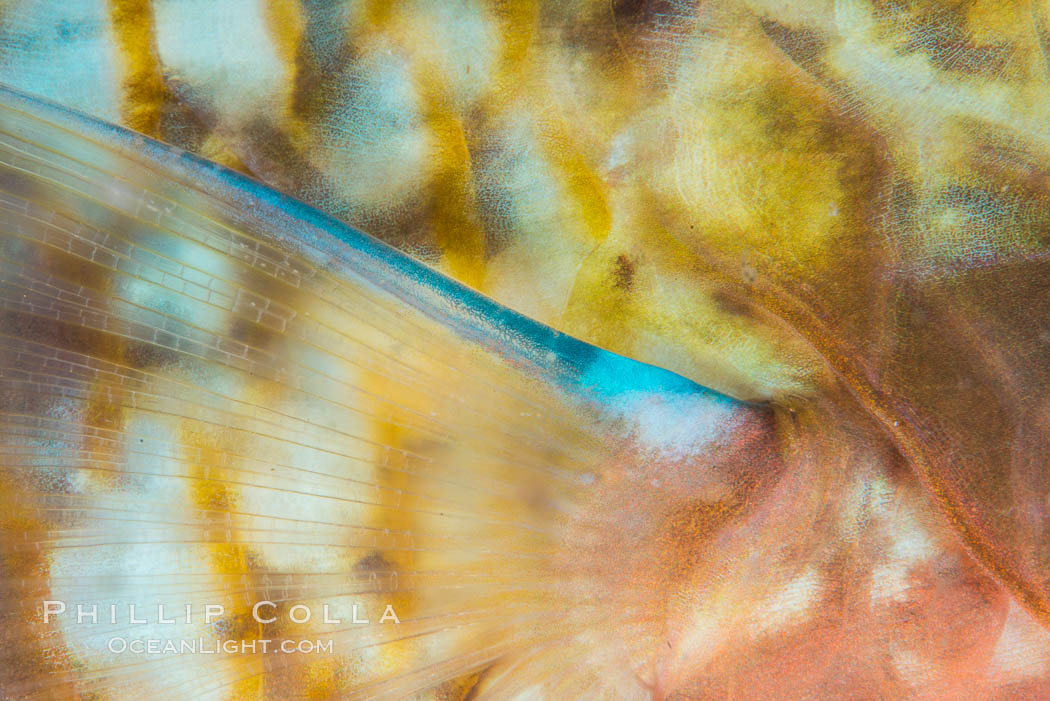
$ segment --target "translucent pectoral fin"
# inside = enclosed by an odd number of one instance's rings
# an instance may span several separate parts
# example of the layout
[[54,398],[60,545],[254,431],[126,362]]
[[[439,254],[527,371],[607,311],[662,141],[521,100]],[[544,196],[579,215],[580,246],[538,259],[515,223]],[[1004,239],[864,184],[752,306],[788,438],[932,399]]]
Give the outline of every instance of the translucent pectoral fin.
[[0,90],[0,472],[3,639],[0,691],[14,698],[171,698],[400,698],[429,689],[466,693],[485,670],[500,670],[489,686],[503,696],[536,688],[580,698],[646,696],[703,652],[682,612],[711,542],[757,492],[775,483],[780,461],[769,411],[730,400],[665,372],[595,349],[514,314],[351,229],[247,179],[145,139]]

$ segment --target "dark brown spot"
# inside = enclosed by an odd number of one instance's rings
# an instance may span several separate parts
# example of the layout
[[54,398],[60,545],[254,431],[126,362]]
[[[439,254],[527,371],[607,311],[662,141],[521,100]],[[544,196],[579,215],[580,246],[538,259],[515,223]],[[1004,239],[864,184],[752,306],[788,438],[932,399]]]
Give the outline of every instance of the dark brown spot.
[[763,19],[760,23],[764,32],[776,45],[783,52],[796,63],[815,73],[823,73],[818,63],[823,56],[827,49],[827,43],[825,39],[811,29],[805,28],[792,28],[768,19]]
[[242,318],[234,318],[230,324],[229,337],[249,347],[259,350],[270,350],[282,337],[281,333],[264,325]]
[[396,566],[388,560],[378,551],[373,551],[355,564],[355,569],[368,572],[392,572],[396,570]]
[[904,53],[919,52],[926,54],[933,63],[943,70],[976,75],[1003,78],[1014,50],[1008,43],[978,44],[970,38],[965,12],[957,8],[939,8],[933,12],[921,13],[915,20],[915,26],[910,38],[903,48]]
[[7,329],[28,342],[32,342],[114,362],[122,361],[121,344],[117,338],[104,332],[78,325],[14,311],[0,312],[0,327]]
[[712,295],[712,300],[719,309],[724,312],[731,315],[743,317],[750,317],[753,313],[753,308],[749,302],[734,295],[730,292],[725,290],[717,290]]
[[669,15],[674,12],[674,4],[668,0],[614,0],[612,8],[617,24],[638,25],[649,22],[653,18]]
[[631,290],[635,273],[635,266],[626,255],[622,254],[615,259],[615,268],[613,272],[614,283],[614,287],[627,291]]
[[250,122],[240,134],[249,147],[239,154],[253,175],[272,187],[303,196],[303,183],[310,183],[312,188],[317,189],[316,196],[333,197],[336,193],[329,191],[324,177],[308,159],[286,131],[280,125],[260,116]]
[[98,264],[75,255],[53,248],[44,248],[40,246],[38,253],[33,263],[46,273],[61,279],[71,284],[97,291],[104,294],[109,293],[112,279],[110,271]]

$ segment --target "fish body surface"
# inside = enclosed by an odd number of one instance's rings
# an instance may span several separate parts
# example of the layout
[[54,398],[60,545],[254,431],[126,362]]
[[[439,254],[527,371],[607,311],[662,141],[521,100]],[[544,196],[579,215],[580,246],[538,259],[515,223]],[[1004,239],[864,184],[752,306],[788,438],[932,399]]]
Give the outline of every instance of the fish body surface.
[[142,0],[0,1],[0,177],[0,693],[11,698],[811,699],[816,698],[1032,699],[1050,695],[1050,476],[1050,179],[1048,9],[1038,3],[810,2],[385,2]]

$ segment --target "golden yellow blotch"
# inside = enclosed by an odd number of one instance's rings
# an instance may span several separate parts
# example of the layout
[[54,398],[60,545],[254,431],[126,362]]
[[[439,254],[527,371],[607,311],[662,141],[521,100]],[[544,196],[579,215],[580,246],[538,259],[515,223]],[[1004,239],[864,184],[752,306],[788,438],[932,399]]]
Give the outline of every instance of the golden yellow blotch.
[[270,0],[264,4],[265,19],[273,40],[275,50],[281,60],[285,62],[289,78],[294,80],[296,68],[295,64],[303,32],[303,21],[298,3],[294,0]]
[[[47,678],[67,680],[48,687],[52,698],[77,698],[71,673],[74,663],[67,648],[61,644],[56,621],[45,624],[36,607],[39,602],[53,598],[48,587],[49,569],[46,549],[37,547],[37,543],[50,537],[48,524],[34,517],[35,509],[28,506],[32,501],[24,490],[24,482],[14,477],[19,473],[13,472],[0,476],[0,571],[5,574],[0,586],[0,593],[5,603],[5,624],[0,635],[0,643],[8,660],[18,660],[17,664],[0,664],[0,688],[13,689],[24,680]],[[50,649],[36,642],[48,639],[55,641]]]
[[203,525],[215,534],[225,533],[226,538],[217,538],[216,534],[209,540],[214,570],[220,574],[245,573],[247,565],[247,555],[243,546],[234,544],[233,514],[236,504],[236,496],[226,483],[228,477],[228,455],[217,443],[216,438],[196,429],[185,429],[183,442],[193,450],[186,461],[189,477],[194,480],[192,494],[194,506],[209,512]]
[[[377,416],[387,416],[386,420],[377,420],[373,425],[373,441],[383,447],[377,463],[381,470],[376,476],[376,484],[388,494],[412,493],[414,478],[406,468],[407,452],[420,452],[420,437],[404,427],[412,421],[409,413],[380,402],[370,412]],[[370,524],[373,528],[408,533],[426,532],[428,525],[420,522],[420,511],[404,508],[399,495],[393,508],[377,508]],[[411,572],[419,567],[416,552],[409,550],[389,550],[372,553],[358,561],[358,567],[369,569],[379,567]],[[409,638],[383,645],[380,649],[379,667],[368,670],[380,676],[384,672],[394,672],[414,655],[415,640]],[[384,592],[381,603],[392,605],[401,621],[411,620],[417,613],[420,603],[412,590],[401,589],[395,592]],[[365,383],[369,393],[376,397],[387,397],[400,400],[407,393],[405,388],[385,377],[376,376]]]
[[1034,9],[1027,3],[1004,2],[1003,0],[978,0],[966,8],[966,32],[974,43],[999,43],[1005,40],[1025,42],[1029,39],[1031,30],[1028,16]]
[[710,262],[665,229],[652,198],[639,197],[635,202],[621,197],[619,218],[608,238],[580,265],[561,324],[570,333],[618,353],[646,359],[690,377],[702,377],[708,385],[742,399],[763,400],[787,393],[804,394],[820,374],[821,361],[809,346],[769,316],[740,284],[696,284],[696,279],[717,274]]
[[425,116],[433,139],[434,167],[431,182],[431,223],[435,239],[443,251],[450,272],[456,279],[477,289],[483,289],[485,273],[485,248],[484,233],[477,218],[474,193],[471,157],[463,124],[453,112],[433,79],[428,77],[420,80],[420,92],[426,105]]
[[333,658],[326,657],[318,660],[310,660],[304,664],[300,679],[302,684],[301,697],[313,701],[324,701],[328,699],[338,698],[341,692],[345,690],[347,683],[342,664]]
[[130,128],[152,137],[157,137],[162,114],[170,96],[164,81],[156,49],[154,19],[151,0],[110,0],[110,16],[121,58],[123,72],[122,85],[122,119],[124,124]]
[[[393,491],[405,490],[411,492],[413,484],[412,475],[405,471],[401,462],[405,459],[400,451],[413,449],[413,440],[409,431],[397,425],[398,421],[403,418],[395,415],[390,421],[377,422],[375,428],[375,441],[390,448],[382,462],[389,469],[377,481],[383,488]],[[373,527],[408,532],[420,531],[419,525],[416,521],[416,512],[408,509],[383,509]],[[411,570],[415,564],[409,551],[381,552],[382,560],[392,562],[396,568]],[[399,593],[391,603],[395,605],[395,610],[402,616],[402,607],[409,607],[413,602],[403,593]]]
[[542,143],[547,156],[555,168],[570,200],[578,207],[578,213],[586,231],[594,241],[600,243],[606,239],[610,230],[612,217],[605,193],[605,186],[601,178],[574,142],[571,131],[566,125],[557,121],[547,120],[543,125],[544,138]]
[[532,0],[510,0],[498,4],[494,11],[498,19],[500,28],[500,45],[499,70],[497,82],[501,88],[513,89],[512,80],[516,80],[524,67],[533,39],[538,9]]
[[390,0],[367,0],[366,5],[366,15],[373,31],[381,31],[391,20],[396,4]]
[[[236,496],[227,483],[231,478],[229,466],[229,453],[223,449],[222,438],[195,428],[185,428],[182,443],[192,448],[185,461],[189,477],[193,479],[192,496],[194,506],[207,512],[200,520],[201,540],[206,543],[210,556],[212,573],[219,579],[229,579],[232,575],[247,579],[252,568],[249,547],[240,544],[235,522]],[[232,690],[232,698],[256,698],[261,694],[265,671],[261,656],[246,654],[231,659],[231,676],[237,680]],[[244,641],[256,640],[263,631],[251,615],[251,606],[243,596],[227,596],[221,603],[225,608],[225,617],[231,623],[225,639]],[[242,579],[242,586],[250,587],[254,582]]]
[[[264,3],[265,18],[276,52],[284,67],[287,85],[295,86],[300,78],[300,53],[305,24],[300,4],[297,0],[269,0]],[[292,142],[298,145],[305,143],[307,128],[295,115],[293,101],[294,91],[288,91],[284,106],[284,130]]]

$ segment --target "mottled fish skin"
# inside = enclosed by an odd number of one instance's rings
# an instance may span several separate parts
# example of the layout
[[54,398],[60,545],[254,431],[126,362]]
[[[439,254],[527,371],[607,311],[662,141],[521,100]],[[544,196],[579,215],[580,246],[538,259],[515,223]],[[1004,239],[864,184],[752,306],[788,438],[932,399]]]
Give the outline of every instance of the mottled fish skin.
[[[1044,465],[1050,431],[1048,218],[1048,11],[1046,4],[987,2],[536,2],[93,1],[8,0],[0,5],[0,80],[170,143],[258,178],[407,252],[512,309],[597,346],[668,369],[737,398],[768,403],[773,428],[727,500],[706,498],[673,514],[661,512],[662,492],[630,500],[650,530],[645,541],[612,539],[630,557],[617,591],[644,592],[653,581],[675,581],[665,641],[624,635],[649,652],[630,668],[637,678],[564,674],[585,664],[558,646],[500,660],[436,693],[571,698],[603,688],[612,696],[768,698],[1032,698],[1050,694],[1048,484]],[[712,543],[682,548],[656,527],[667,517],[669,533],[718,532]],[[30,519],[12,532],[33,534]]]
[[[492,665],[542,661],[546,674],[524,673],[490,683],[496,696],[539,683],[557,696],[642,694],[681,666],[665,649],[692,595],[698,553],[739,517],[742,504],[773,488],[782,466],[772,409],[730,399],[665,371],[597,349],[522,317],[319,212],[229,171],[132,134],[2,89],[0,96],[0,245],[0,477],[3,481],[4,693],[16,698],[186,698],[403,698],[443,683],[466,690]],[[330,655],[273,657],[256,654],[122,656],[107,650],[112,635],[161,636],[213,640],[333,640]],[[331,607],[333,616],[350,622],[356,603],[374,620],[390,603],[401,622],[371,627],[255,622],[251,608],[258,601]],[[132,626],[130,604],[181,613],[186,604],[225,606],[224,616],[210,626],[197,619],[168,628],[155,617],[145,629]],[[97,604],[103,620],[41,619],[44,600]],[[770,581],[751,576],[756,592]],[[108,622],[110,604],[122,613]]]

